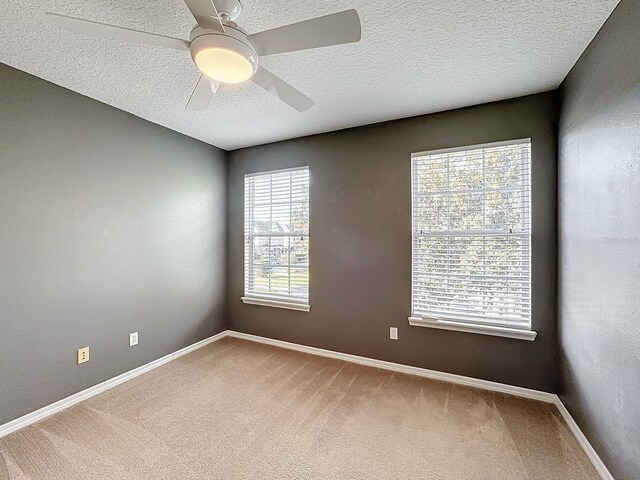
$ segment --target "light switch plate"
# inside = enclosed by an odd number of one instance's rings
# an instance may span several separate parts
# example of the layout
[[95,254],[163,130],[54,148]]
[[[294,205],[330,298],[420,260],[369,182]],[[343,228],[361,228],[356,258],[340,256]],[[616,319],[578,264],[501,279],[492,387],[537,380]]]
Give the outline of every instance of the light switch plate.
[[77,363],[80,364],[84,363],[89,361],[90,356],[89,355],[89,348],[88,346],[83,348],[78,349],[77,354]]

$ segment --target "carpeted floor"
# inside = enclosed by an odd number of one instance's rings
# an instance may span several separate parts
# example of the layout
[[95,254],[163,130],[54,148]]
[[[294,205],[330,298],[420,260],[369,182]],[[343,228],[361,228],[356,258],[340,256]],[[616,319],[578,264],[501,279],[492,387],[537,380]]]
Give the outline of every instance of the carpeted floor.
[[0,479],[23,479],[475,479],[598,479],[597,474],[556,410],[552,405],[395,373],[230,338],[225,338],[29,427],[0,439]]

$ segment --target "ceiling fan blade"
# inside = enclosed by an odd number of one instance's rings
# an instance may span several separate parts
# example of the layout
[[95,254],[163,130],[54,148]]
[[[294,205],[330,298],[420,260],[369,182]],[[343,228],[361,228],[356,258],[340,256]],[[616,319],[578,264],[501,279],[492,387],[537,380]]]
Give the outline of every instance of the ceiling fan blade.
[[251,80],[262,88],[275,95],[281,100],[299,112],[303,112],[312,107],[315,103],[313,100],[286,82],[264,68],[258,65],[257,70]]
[[221,33],[225,31],[217,9],[212,0],[184,0],[189,9],[197,22],[201,27],[215,30]]
[[48,12],[46,15],[61,28],[77,33],[117,40],[156,46],[173,49],[188,51],[190,46],[188,41],[171,37],[144,32],[127,28],[110,25]]
[[201,75],[201,76],[185,108],[192,111],[206,111],[215,93],[219,87],[219,82],[212,81],[206,75]]
[[348,43],[357,42],[361,39],[361,23],[356,9],[346,11],[288,25],[254,34],[248,36],[248,38],[260,56]]

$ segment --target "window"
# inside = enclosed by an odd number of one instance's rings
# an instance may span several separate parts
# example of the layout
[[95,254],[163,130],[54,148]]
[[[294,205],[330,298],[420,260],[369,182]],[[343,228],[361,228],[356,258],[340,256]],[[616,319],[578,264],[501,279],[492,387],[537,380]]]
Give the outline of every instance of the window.
[[309,311],[309,171],[307,167],[245,175],[245,231],[244,235],[245,255],[245,296],[241,299],[246,303]]
[[412,154],[412,214],[413,218],[412,309],[411,324],[533,340],[536,334],[531,329],[531,207],[530,180],[531,148],[530,139]]

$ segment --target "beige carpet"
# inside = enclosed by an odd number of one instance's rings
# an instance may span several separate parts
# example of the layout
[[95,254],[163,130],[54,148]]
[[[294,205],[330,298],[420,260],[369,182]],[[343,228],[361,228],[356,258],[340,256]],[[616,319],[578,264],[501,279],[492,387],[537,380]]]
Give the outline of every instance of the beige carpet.
[[225,338],[34,425],[0,439],[0,479],[450,479],[595,479],[599,478],[554,406],[285,350],[235,339]]

